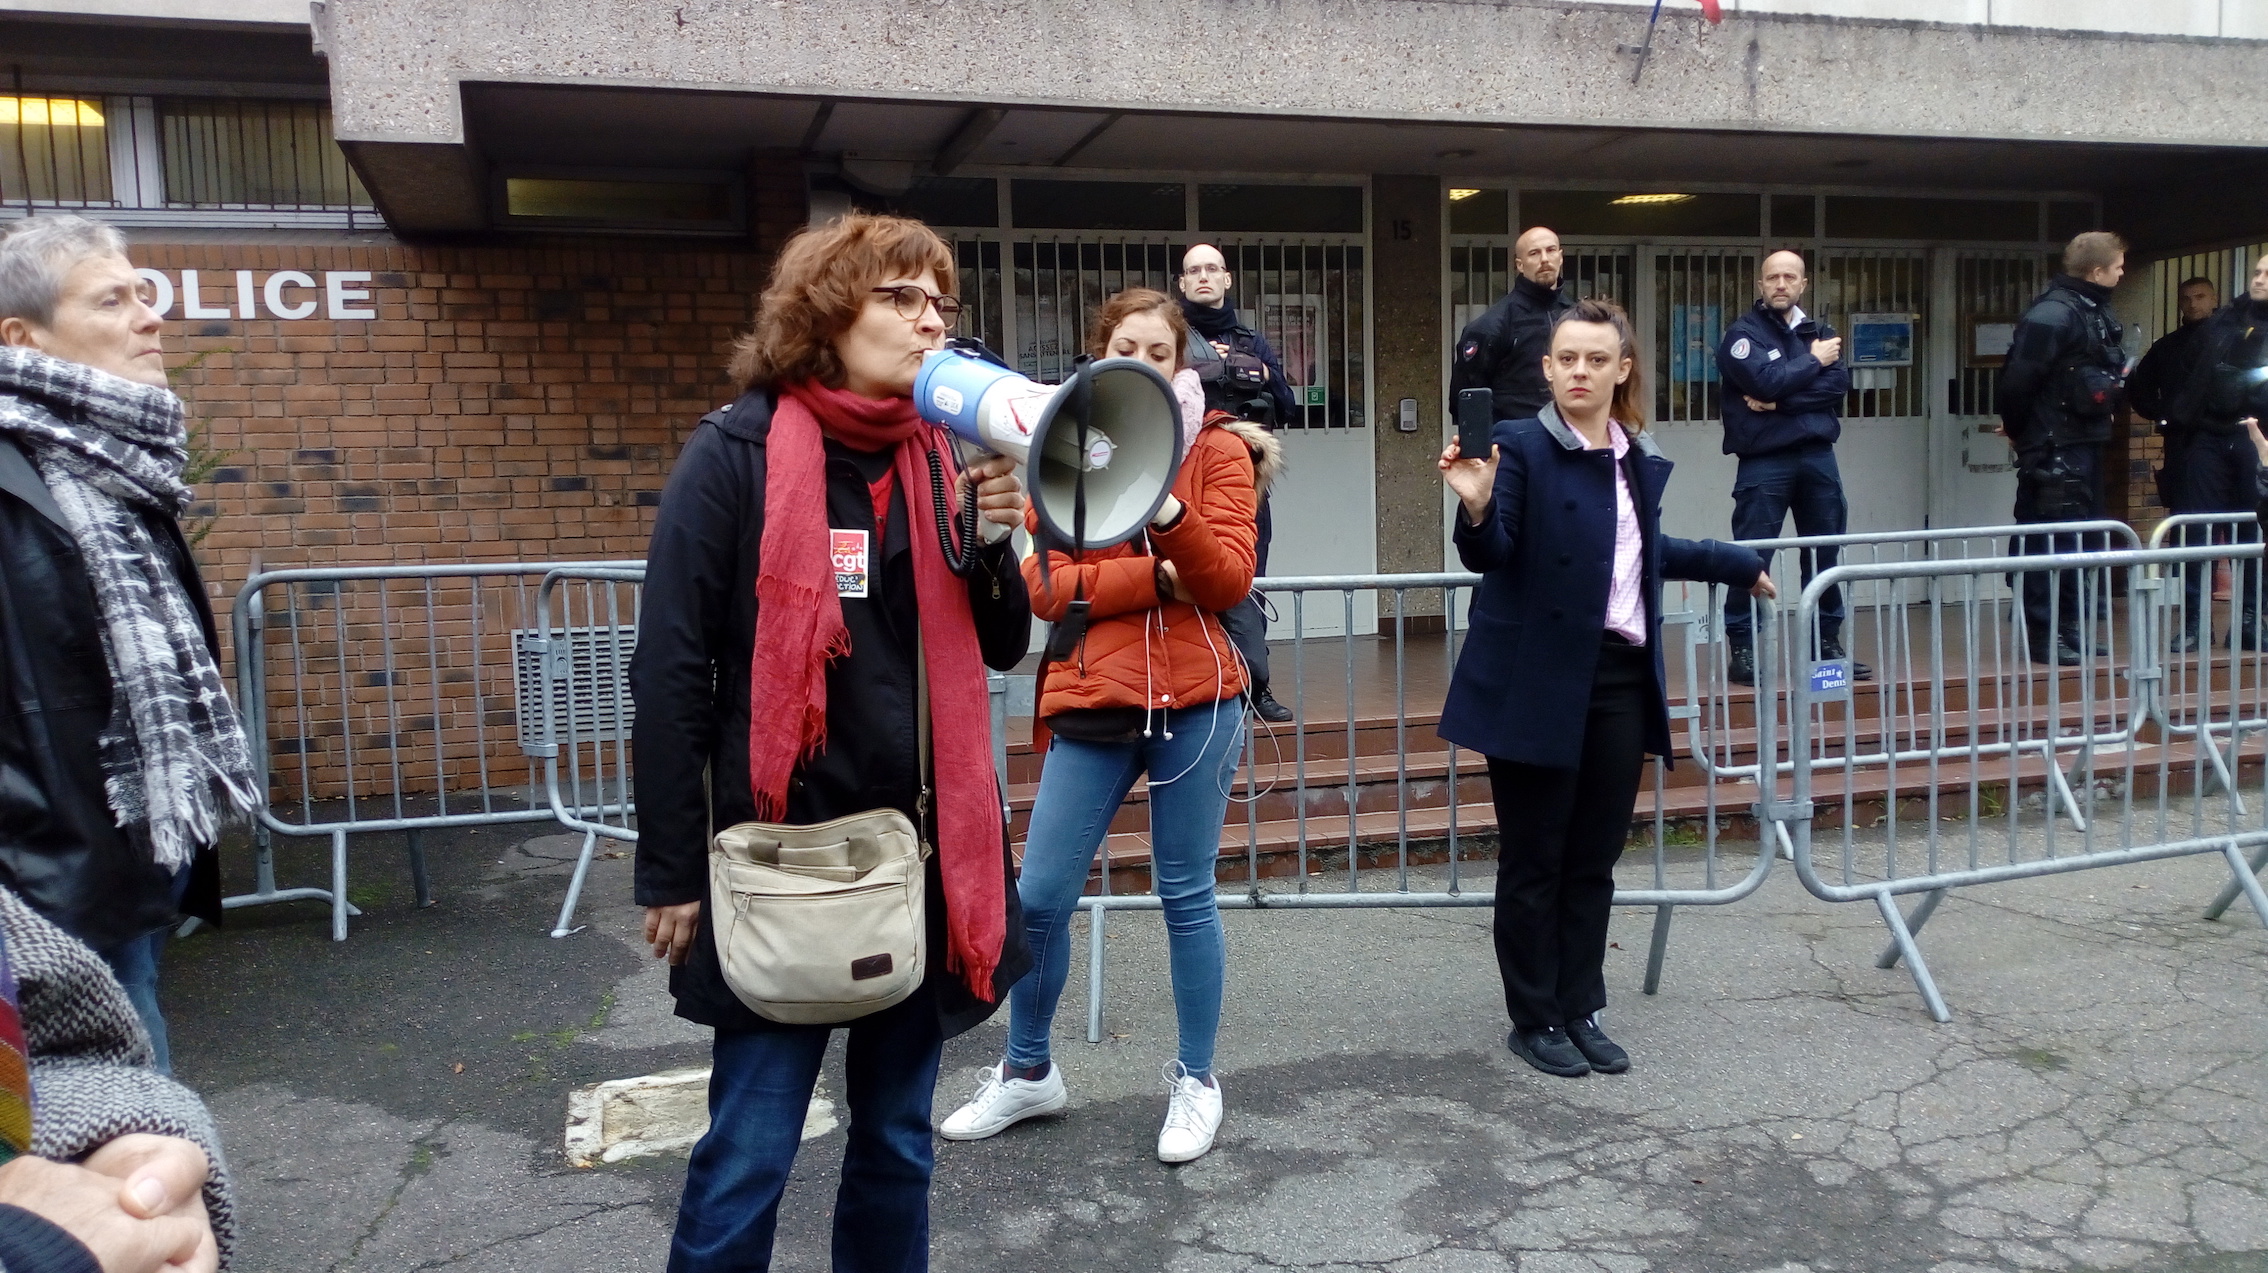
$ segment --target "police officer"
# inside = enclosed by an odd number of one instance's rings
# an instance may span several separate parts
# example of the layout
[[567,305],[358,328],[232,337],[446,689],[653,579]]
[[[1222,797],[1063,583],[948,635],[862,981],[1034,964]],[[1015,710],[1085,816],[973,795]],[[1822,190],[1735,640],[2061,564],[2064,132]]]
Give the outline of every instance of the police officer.
[[1574,304],[1562,291],[1563,253],[1557,234],[1540,226],[1528,229],[1516,240],[1514,265],[1518,275],[1511,290],[1492,307],[1465,327],[1459,338],[1450,381],[1450,401],[1464,389],[1485,387],[1492,391],[1497,420],[1517,420],[1535,417],[1552,398],[1542,368],[1554,320]]
[[[2253,507],[2253,472],[2258,465],[2242,429],[2229,419],[2224,433],[2207,433],[2179,407],[2195,372],[2209,319],[2219,304],[2219,290],[2209,278],[2194,277],[2184,281],[2177,290],[2179,326],[2152,345],[2127,382],[2128,402],[2138,414],[2155,422],[2163,440],[2163,463],[2157,475],[2161,501],[2173,514],[2248,511]],[[2193,620],[2171,637],[2175,652],[2195,651],[2200,641],[2196,628],[2204,580],[2211,571],[2210,563],[2198,562],[2184,566],[2186,612]],[[2212,526],[2181,527],[2179,542],[2186,546],[2212,542]]]
[[[1839,535],[1847,529],[1847,505],[1833,448],[1840,435],[1839,415],[1850,387],[1840,339],[1831,326],[1808,315],[1799,303],[1808,283],[1805,261],[1798,252],[1782,250],[1765,257],[1758,281],[1759,301],[1724,331],[1716,353],[1723,392],[1724,452],[1738,457],[1732,524],[1733,538],[1745,541],[1777,538],[1791,511],[1798,536]],[[1734,589],[1725,604],[1730,680],[1747,686],[1755,683],[1751,601],[1746,593]],[[1846,614],[1840,588],[1829,587],[1819,597],[1818,658],[1831,661],[1846,657],[1840,636]],[[1836,565],[1837,550],[1826,547],[1801,562],[1804,579]],[[1853,661],[1853,679],[1871,679],[1872,669]]]
[[[2207,471],[2197,454],[2208,450],[2219,459],[2211,487],[2201,482],[2193,497],[2212,506],[2197,511],[2251,511],[2257,495],[2259,463],[2244,422],[2268,416],[2268,255],[2254,265],[2245,294],[2203,322],[2189,381],[2171,407],[2176,415],[2195,422],[2189,472],[2201,478]],[[2258,563],[2240,559],[2232,564],[2238,613],[2230,643],[2247,650],[2260,649]],[[2195,650],[2208,616],[2201,607],[2204,566],[2185,576],[2186,601],[2192,618],[2175,638],[2176,651]],[[2258,526],[2236,527],[2236,540],[2246,542],[2258,537]]]
[[[2004,433],[2016,452],[2018,485],[2013,518],[2020,524],[2094,519],[2102,515],[2102,457],[2122,395],[2123,333],[2107,302],[2123,275],[2126,243],[2116,234],[2094,230],[2074,237],[2063,252],[2063,273],[2052,280],[2018,323],[2001,374],[1997,406]],[[2021,582],[2023,623],[2033,661],[2076,666],[2093,646],[2084,636],[2094,595],[2083,595],[2079,570],[2023,572]],[[2081,535],[2066,533],[2016,536],[2011,555],[2079,552]]]
[[[1205,389],[1208,409],[1222,409],[1272,430],[1293,421],[1299,408],[1277,355],[1262,332],[1244,323],[1228,297],[1234,282],[1222,253],[1214,245],[1199,243],[1186,250],[1179,279],[1182,309],[1192,331],[1186,363],[1197,371]],[[1247,665],[1254,713],[1269,723],[1289,722],[1295,713],[1272,696],[1265,621],[1256,592],[1221,615],[1223,625]],[[1270,503],[1263,494],[1257,516],[1257,576],[1265,576],[1272,530]]]

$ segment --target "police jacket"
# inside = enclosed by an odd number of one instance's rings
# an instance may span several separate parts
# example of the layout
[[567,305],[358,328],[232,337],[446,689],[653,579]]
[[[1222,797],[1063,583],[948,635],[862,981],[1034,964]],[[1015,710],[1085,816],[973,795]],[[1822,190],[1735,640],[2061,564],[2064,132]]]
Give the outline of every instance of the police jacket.
[[1465,327],[1459,338],[1450,378],[1451,402],[1464,389],[1485,387],[1492,391],[1497,420],[1533,419],[1553,400],[1540,364],[1548,352],[1552,321],[1574,304],[1563,290],[1548,289],[1522,276],[1501,300]]
[[[1299,404],[1286,377],[1279,357],[1262,332],[1242,322],[1234,305],[1225,301],[1221,306],[1202,306],[1181,298],[1182,309],[1192,331],[1186,362],[1197,371],[1206,393],[1207,406],[1274,429],[1299,421]],[[1254,360],[1265,367],[1267,374],[1255,385],[1250,371]],[[1225,360],[1213,346],[1214,341],[1227,346],[1234,357]]]
[[[635,901],[643,907],[702,902],[698,931],[684,964],[669,970],[677,1016],[724,1030],[798,1029],[759,1018],[733,994],[720,971],[709,904],[709,832],[756,818],[749,778],[750,680],[773,396],[760,390],[703,419],[669,474],[652,537],[630,681],[635,711],[633,743],[641,832],[635,860]],[[798,764],[789,782],[785,821],[802,825],[889,806],[918,821],[917,626],[910,534],[935,534],[933,526],[910,526],[904,490],[894,488],[874,570],[874,596],[842,603],[851,652],[827,665],[827,746]],[[1007,915],[992,1004],[980,1001],[944,966],[946,903],[935,856],[928,865],[926,913],[930,962],[924,985],[947,1035],[957,1034],[989,1016],[1031,965],[1005,837],[1001,853]],[[1008,541],[979,549],[967,586],[982,657],[992,669],[1011,669],[1025,654],[1031,625],[1027,594]],[[828,525],[863,530],[876,521],[870,483],[887,470],[888,455],[856,453],[831,440],[824,445]],[[932,728],[985,728],[985,723],[936,721]]]
[[2179,414],[2177,405],[2188,390],[2210,322],[2209,318],[2184,324],[2153,344],[2126,383],[2128,400],[2134,410],[2147,419],[2164,423],[2170,431],[2191,428],[2195,423]]
[[2203,433],[2233,433],[2241,431],[2240,419],[2250,416],[2268,422],[2268,303],[2244,297],[2221,309],[2204,322],[2188,384],[2175,402],[2175,410]]
[[[1723,385],[1724,453],[1746,457],[1763,455],[1814,442],[1833,444],[1840,435],[1839,415],[1851,382],[1845,361],[1823,366],[1809,349],[1812,341],[1835,338],[1834,328],[1807,316],[1792,327],[1761,300],[1728,327],[1719,341],[1717,360]],[[1759,412],[1750,408],[1745,399],[1750,397],[1775,404],[1775,410]]]
[[2018,323],[2000,376],[1997,407],[2007,437],[2019,451],[2040,447],[2108,442],[2121,396],[2120,382],[2124,361],[2121,327],[2107,305],[2111,290],[2072,276],[2057,276]]
[[[1560,769],[1578,766],[1607,613],[1617,530],[1615,459],[1612,450],[1592,450],[1549,404],[1540,418],[1497,422],[1492,435],[1500,457],[1492,503],[1476,527],[1458,510],[1453,538],[1463,565],[1482,576],[1438,728],[1441,738],[1491,757]],[[1659,528],[1662,495],[1673,466],[1648,433],[1638,432],[1624,460],[1643,541],[1643,593],[1654,683],[1646,726],[1646,750],[1666,758],[1671,754],[1661,642],[1661,582],[1666,578],[1706,581],[1748,589],[1763,570],[1763,556],[1740,545],[1667,537]]]
[[[58,926],[99,951],[164,927],[176,919],[172,875],[158,867],[143,832],[120,828],[108,802],[98,743],[113,711],[113,685],[101,639],[102,617],[90,577],[60,512],[26,453],[12,441],[0,440],[0,882]],[[185,539],[173,518],[139,512],[195,609],[207,643],[218,648],[207,596]],[[206,847],[192,861],[183,909],[210,922],[221,917],[217,855]]]

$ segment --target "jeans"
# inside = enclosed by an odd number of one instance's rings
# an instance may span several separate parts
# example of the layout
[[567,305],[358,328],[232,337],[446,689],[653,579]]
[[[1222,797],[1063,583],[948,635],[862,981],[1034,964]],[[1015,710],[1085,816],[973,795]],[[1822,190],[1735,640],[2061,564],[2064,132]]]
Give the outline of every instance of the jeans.
[[[779,1202],[800,1143],[806,1112],[833,1026],[776,1026],[763,1030],[716,1032],[709,1094],[710,1128],[693,1148],[667,1267],[670,1273],[759,1273],[770,1268]],[[845,1059],[849,1127],[834,1215],[831,1264],[836,1273],[922,1273],[928,1268],[929,1192],[933,1161],[931,1114],[943,1039],[931,995],[921,990],[891,1009],[848,1023]]]
[[[1791,511],[1797,536],[1841,535],[1847,531],[1847,505],[1832,444],[1818,441],[1764,455],[1740,457],[1734,490],[1733,537],[1743,541],[1778,538]],[[1746,590],[1728,589],[1725,605],[1725,623],[1728,642],[1745,648],[1753,643],[1752,601]],[[1846,616],[1840,588],[1824,589],[1818,609],[1821,639],[1837,639]],[[1838,549],[1826,548],[1806,554],[1800,570],[1803,581],[1837,564]],[[1795,596],[1799,589],[1782,585],[1785,595]]]
[[1150,833],[1155,891],[1163,903],[1179,1037],[1179,1059],[1191,1074],[1202,1077],[1211,1071],[1225,974],[1225,943],[1214,892],[1221,833],[1242,739],[1244,705],[1234,697],[1152,717],[1153,736],[1122,743],[1089,743],[1056,736],[1049,748],[1033,810],[1018,887],[1035,967],[1011,989],[1007,1063],[1032,1068],[1050,1060],[1050,1028],[1068,975],[1071,921],[1093,860],[1116,811],[1138,776],[1150,774]]
[[160,955],[172,931],[169,926],[126,941],[98,952],[118,979],[150,1037],[154,1054],[154,1069],[161,1074],[171,1076],[168,1032],[158,1004],[157,989]]
[[1644,731],[1654,687],[1649,650],[1612,641],[1601,646],[1577,769],[1537,766],[1490,757],[1488,763],[1501,837],[1492,929],[1508,1014],[1517,1029],[1558,1027],[1592,1015],[1607,1004],[1603,972],[1614,889],[1613,869],[1628,839],[1645,756]]

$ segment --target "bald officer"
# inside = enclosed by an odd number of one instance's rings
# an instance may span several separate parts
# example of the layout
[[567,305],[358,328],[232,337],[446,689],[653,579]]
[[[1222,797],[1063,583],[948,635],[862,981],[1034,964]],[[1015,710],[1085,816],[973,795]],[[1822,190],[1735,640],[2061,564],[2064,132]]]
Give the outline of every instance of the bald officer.
[[1552,398],[1541,368],[1555,318],[1574,304],[1562,291],[1563,250],[1555,232],[1541,226],[1528,229],[1516,240],[1514,265],[1518,276],[1511,291],[1464,329],[1459,338],[1450,381],[1451,403],[1466,388],[1490,388],[1498,421],[1534,418]]

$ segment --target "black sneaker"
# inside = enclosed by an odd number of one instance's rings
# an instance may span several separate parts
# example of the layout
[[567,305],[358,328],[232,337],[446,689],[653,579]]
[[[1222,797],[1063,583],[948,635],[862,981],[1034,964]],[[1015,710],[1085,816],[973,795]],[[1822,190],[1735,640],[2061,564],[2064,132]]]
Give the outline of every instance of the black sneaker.
[[1729,652],[1727,677],[1730,683],[1753,687],[1756,679],[1753,647],[1734,645]]
[[1564,1032],[1586,1059],[1594,1071],[1605,1074],[1621,1074],[1630,1067],[1630,1059],[1626,1051],[1606,1036],[1597,1024],[1595,1015],[1567,1023]]
[[1591,1073],[1592,1067],[1564,1030],[1555,1027],[1539,1029],[1514,1029],[1507,1037],[1507,1047],[1538,1070],[1559,1077],[1582,1077]]
[[1271,723],[1286,723],[1294,719],[1294,712],[1274,698],[1267,683],[1260,683],[1252,694],[1252,709],[1261,720]]
[[2083,656],[2075,641],[2064,635],[2056,640],[2051,653],[2047,643],[2035,641],[2030,644],[2030,657],[2032,662],[2042,664],[2052,664],[2060,666],[2078,666],[2082,661]]
[[1848,660],[1851,680],[1855,682],[1871,681],[1875,674],[1870,666],[1848,656],[1839,638],[1822,636],[1819,645],[1819,657],[1821,661]]

